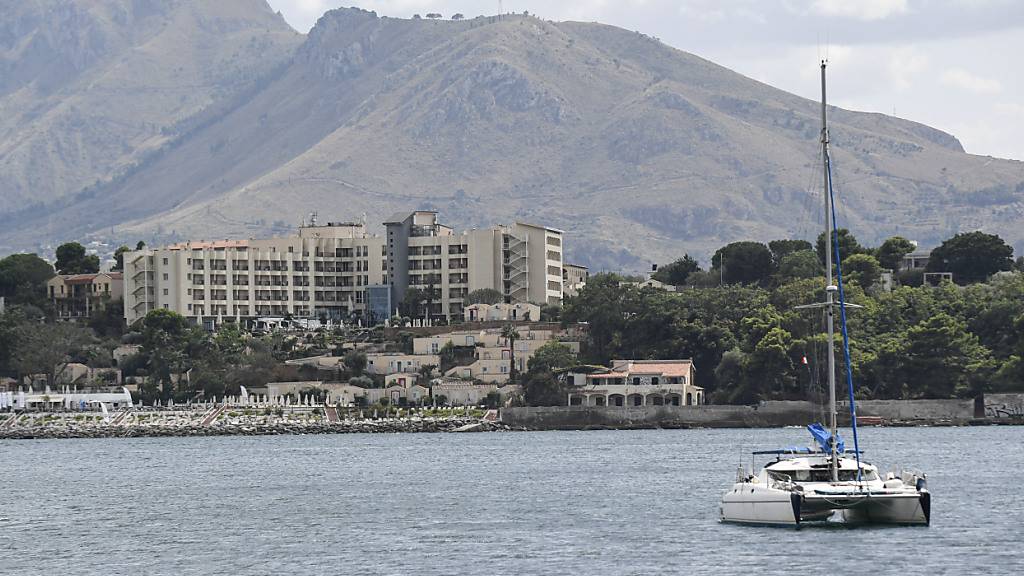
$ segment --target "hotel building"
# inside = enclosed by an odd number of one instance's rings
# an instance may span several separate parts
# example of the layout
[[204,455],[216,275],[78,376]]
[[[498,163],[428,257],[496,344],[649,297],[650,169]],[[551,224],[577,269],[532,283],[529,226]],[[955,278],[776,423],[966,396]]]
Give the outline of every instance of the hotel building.
[[474,290],[487,288],[499,290],[508,302],[561,303],[563,292],[562,231],[523,223],[457,233],[437,221],[436,211],[419,211],[391,216],[385,224],[385,236],[369,234],[362,223],[312,224],[300,227],[297,236],[283,238],[189,242],[124,254],[125,319],[130,325],[157,308],[170,309],[211,329],[223,321],[243,322],[261,317],[291,315],[298,318],[362,319],[373,324],[391,316],[410,288],[432,291],[429,314],[432,320],[462,316],[465,297]]

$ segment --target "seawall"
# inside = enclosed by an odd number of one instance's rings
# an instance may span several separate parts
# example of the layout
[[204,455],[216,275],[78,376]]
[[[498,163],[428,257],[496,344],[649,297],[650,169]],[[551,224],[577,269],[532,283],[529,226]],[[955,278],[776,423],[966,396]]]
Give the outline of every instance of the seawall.
[[[511,427],[540,430],[578,429],[681,428],[701,427],[708,428],[742,428],[800,426],[827,418],[825,411],[815,403],[794,401],[772,401],[750,406],[718,405],[683,406],[599,407],[570,406],[505,408],[501,410],[501,422]],[[858,402],[858,417],[872,417],[873,423],[887,425],[964,425],[975,421],[975,402],[971,400],[885,400]],[[849,419],[844,408],[840,408],[840,425],[849,425]]]

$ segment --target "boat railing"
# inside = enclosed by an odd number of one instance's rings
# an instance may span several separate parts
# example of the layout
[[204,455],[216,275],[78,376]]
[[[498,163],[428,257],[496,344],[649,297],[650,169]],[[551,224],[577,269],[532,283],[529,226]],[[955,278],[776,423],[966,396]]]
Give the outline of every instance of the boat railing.
[[[828,453],[813,449],[807,448],[788,448],[783,449],[756,451],[752,452],[753,455],[801,455],[806,456],[827,455]],[[854,450],[848,449],[844,451],[838,453],[840,454],[855,454]],[[859,452],[863,454],[863,449]]]

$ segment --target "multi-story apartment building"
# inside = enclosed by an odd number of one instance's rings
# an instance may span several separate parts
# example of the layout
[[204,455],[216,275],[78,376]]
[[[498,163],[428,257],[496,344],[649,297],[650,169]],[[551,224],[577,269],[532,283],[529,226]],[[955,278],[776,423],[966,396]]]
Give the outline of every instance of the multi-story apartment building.
[[384,279],[383,238],[366,233],[362,223],[331,223],[301,227],[297,236],[285,238],[188,242],[157,249],[129,252],[124,255],[125,317],[129,325],[155,308],[169,309],[210,327],[227,319],[243,320],[268,316],[347,318],[350,312],[365,310],[366,286],[381,284]]
[[562,281],[562,232],[552,228],[520,223],[455,234],[451,228],[437,222],[437,213],[430,211],[394,214],[386,223],[388,282],[392,287],[392,301],[401,302],[408,288],[434,290],[437,296],[430,304],[432,317],[461,316],[465,297],[474,290],[487,288],[496,289],[504,295],[507,303],[527,302],[560,304],[563,296]]
[[62,319],[89,318],[96,311],[103,308],[111,301],[121,299],[124,285],[121,272],[102,272],[100,273],[65,275],[56,275],[47,282],[47,294],[53,303],[58,317]]
[[465,297],[473,290],[490,288],[502,291],[507,302],[562,302],[562,233],[558,230],[520,223],[458,233],[438,222],[436,212],[418,211],[388,219],[385,237],[367,233],[363,223],[336,223],[302,226],[297,236],[284,238],[190,242],[125,254],[124,287],[126,321],[131,324],[156,308],[170,309],[210,328],[223,321],[242,321],[269,316],[351,319],[354,315],[373,322],[382,320],[402,302],[409,287],[432,291],[429,314],[433,319],[461,317]]

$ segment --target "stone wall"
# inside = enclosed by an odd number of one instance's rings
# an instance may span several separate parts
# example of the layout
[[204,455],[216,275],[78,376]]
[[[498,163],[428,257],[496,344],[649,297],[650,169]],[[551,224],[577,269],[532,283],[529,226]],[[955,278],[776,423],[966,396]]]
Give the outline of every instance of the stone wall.
[[[857,401],[857,416],[875,416],[880,417],[885,421],[942,420],[947,420],[962,423],[972,420],[975,416],[975,401],[971,399],[951,399],[947,400],[865,400]],[[846,403],[842,403],[839,409],[840,415],[848,414]],[[849,418],[840,419],[847,422]]]
[[792,425],[799,426],[819,419],[819,411],[815,405],[807,402],[767,402],[756,406],[740,406],[718,405],[684,406],[596,407],[577,406],[565,407],[526,407],[501,409],[501,421],[507,425],[535,429],[628,428],[663,427],[772,427]]
[[[509,426],[536,429],[637,428],[716,427],[725,428],[801,426],[827,419],[827,414],[817,405],[809,402],[787,401],[772,401],[750,406],[716,405],[684,406],[595,407],[580,406],[506,408],[501,410],[501,421]],[[894,401],[866,401],[858,403],[858,416],[878,416],[886,423],[937,423],[966,424],[974,418],[974,400],[918,400]],[[840,425],[848,425],[849,421],[845,406],[839,409]]]
[[984,405],[984,417],[998,421],[1005,420],[1019,420],[1024,419],[1024,394],[1018,393],[1014,394],[985,394],[983,399]]

